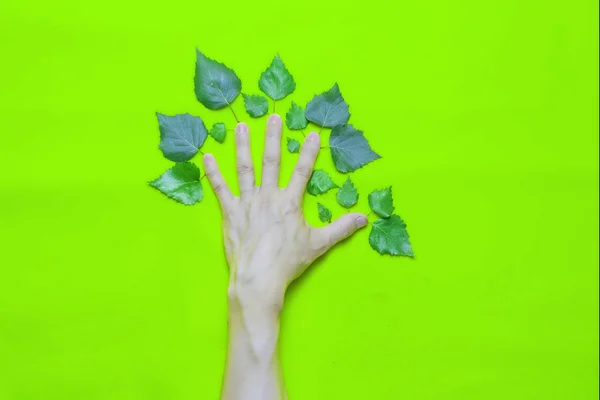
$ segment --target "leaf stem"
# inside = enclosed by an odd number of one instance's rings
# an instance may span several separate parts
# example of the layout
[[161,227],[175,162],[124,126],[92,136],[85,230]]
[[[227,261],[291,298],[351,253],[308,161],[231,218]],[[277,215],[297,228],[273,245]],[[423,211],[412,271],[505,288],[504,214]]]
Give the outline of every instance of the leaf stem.
[[367,219],[373,212],[372,209],[367,215]]
[[306,138],[306,135],[303,129],[300,129],[300,131],[305,138]]
[[275,114],[276,108],[276,100],[273,100],[273,114]]
[[237,116],[230,103],[228,103],[228,106],[233,114],[234,118],[236,119],[237,123],[240,123],[240,121]]
[[204,173],[200,178],[199,180],[201,181],[205,176],[206,178],[206,173]]

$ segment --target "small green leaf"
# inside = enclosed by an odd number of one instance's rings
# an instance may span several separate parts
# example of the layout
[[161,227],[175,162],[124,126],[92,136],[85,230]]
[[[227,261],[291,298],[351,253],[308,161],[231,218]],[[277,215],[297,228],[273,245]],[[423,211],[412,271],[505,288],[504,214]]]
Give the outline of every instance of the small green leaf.
[[214,123],[209,133],[217,142],[222,143],[224,142],[226,135],[226,127],[224,123]]
[[223,108],[232,103],[239,94],[242,86],[240,80],[233,70],[220,63],[205,56],[197,49],[197,56],[195,76],[194,80],[196,97],[206,108],[214,110]]
[[394,210],[393,200],[391,187],[380,190],[375,190],[369,194],[368,199],[369,205],[372,210],[378,215],[383,218],[389,218],[392,214]]
[[318,207],[318,215],[321,222],[331,222],[332,216],[332,214],[330,210],[326,207],[319,203],[317,203]]
[[182,114],[169,116],[157,113],[160,135],[160,148],[166,158],[173,161],[186,161],[192,158],[203,144],[208,134],[205,126],[202,120],[198,117],[192,116],[188,114]]
[[200,170],[196,165],[190,162],[179,162],[159,177],[153,181],[149,182],[151,186],[159,190],[170,198],[187,205],[191,205],[201,201],[203,197],[203,191],[200,180]]
[[301,145],[300,144],[297,140],[287,137],[287,148],[290,153],[298,153],[300,149]]
[[356,204],[358,200],[358,193],[349,176],[346,181],[338,191],[336,195],[337,200],[340,205],[346,208],[350,208]]
[[259,82],[259,87],[261,91],[268,95],[271,99],[276,100],[282,99],[293,92],[295,89],[296,85],[291,74],[290,74],[279,56],[275,56],[271,64],[261,75]]
[[372,150],[362,131],[356,129],[350,124],[344,124],[342,125],[336,125],[332,130],[329,139],[330,148],[332,159],[337,170],[343,173],[354,171],[374,160],[382,158]]
[[260,117],[266,114],[268,110],[268,100],[264,97],[260,95],[249,95],[243,94],[244,103],[246,110],[250,116],[255,118]]
[[307,191],[309,194],[314,196],[325,193],[330,190],[339,187],[332,180],[330,176],[325,171],[321,170],[314,170],[311,176],[307,186]]
[[312,100],[306,105],[306,118],[310,121],[322,127],[332,128],[336,125],[346,123],[350,117],[348,109],[348,104],[346,104],[341,94],[337,82],[332,88],[325,92],[314,96]]
[[381,254],[399,255],[415,257],[409,239],[409,235],[407,231],[405,222],[397,215],[393,215],[387,219],[379,219],[373,223],[369,238],[369,242],[372,248]]
[[292,101],[290,109],[286,115],[286,126],[291,130],[299,130],[304,129],[308,125],[308,121],[306,118],[303,108]]

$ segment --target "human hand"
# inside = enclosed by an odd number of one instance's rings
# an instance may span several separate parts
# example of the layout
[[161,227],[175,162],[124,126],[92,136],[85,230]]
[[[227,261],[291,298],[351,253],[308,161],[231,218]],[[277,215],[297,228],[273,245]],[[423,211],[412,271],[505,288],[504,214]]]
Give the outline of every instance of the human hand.
[[254,167],[251,156],[249,131],[246,123],[239,123],[236,128],[236,155],[240,197],[234,196],[224,180],[214,157],[208,153],[204,157],[204,164],[207,176],[217,196],[222,209],[224,241],[227,259],[230,269],[230,295],[243,287],[266,296],[273,302],[280,302],[289,283],[302,274],[311,263],[337,243],[368,223],[366,215],[358,213],[347,213],[326,227],[316,228],[309,226],[303,215],[301,207],[306,185],[311,175],[320,147],[320,138],[316,132],[311,132],[306,139],[287,188],[279,188],[281,149],[282,121],[279,115],[273,113],[267,121],[265,146],[263,158],[261,187],[256,185]]

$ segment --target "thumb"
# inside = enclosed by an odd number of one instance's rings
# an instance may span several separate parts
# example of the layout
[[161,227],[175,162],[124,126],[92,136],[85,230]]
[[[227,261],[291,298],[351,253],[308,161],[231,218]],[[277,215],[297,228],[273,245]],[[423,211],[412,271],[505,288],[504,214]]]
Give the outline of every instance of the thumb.
[[318,229],[320,232],[321,239],[327,244],[327,248],[329,248],[346,238],[350,236],[368,223],[367,217],[361,213],[349,213],[340,217],[330,224],[324,227]]

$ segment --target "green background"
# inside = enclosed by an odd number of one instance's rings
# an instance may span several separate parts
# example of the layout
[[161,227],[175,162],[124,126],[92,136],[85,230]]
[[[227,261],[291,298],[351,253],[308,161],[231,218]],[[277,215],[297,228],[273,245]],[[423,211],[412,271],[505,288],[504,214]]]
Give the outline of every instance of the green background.
[[[205,201],[193,208],[176,204],[145,184],[172,165],[159,153],[156,112],[199,114],[208,125],[221,120],[234,127],[230,111],[209,112],[196,101],[193,91],[195,47],[235,69],[246,93],[258,93],[257,79],[278,51],[297,81],[297,91],[276,106],[284,112],[292,99],[302,104],[337,81],[353,113],[351,120],[384,158],[352,174],[361,196],[357,210],[367,211],[366,193],[392,184],[398,213],[408,222],[417,259],[382,257],[368,247],[368,228],[330,253],[289,291],[282,320],[282,358],[290,399],[541,399],[590,400],[598,397],[598,78],[597,1],[437,0],[422,2],[304,0],[300,2],[201,1],[138,2],[112,1],[2,2],[0,9],[0,112],[2,116],[0,156],[0,399],[218,399],[225,356],[227,267],[224,261],[217,203],[207,184]],[[222,146],[209,139],[203,150],[215,153],[235,190],[233,139],[230,135]],[[265,117],[250,121],[255,159],[261,155]],[[304,209],[310,222],[318,225],[315,198],[307,198]],[[286,182],[297,155],[285,153],[282,183]],[[340,216],[333,192],[319,199]],[[317,166],[334,172],[330,156],[323,151]],[[233,105],[247,121],[241,97]]]

